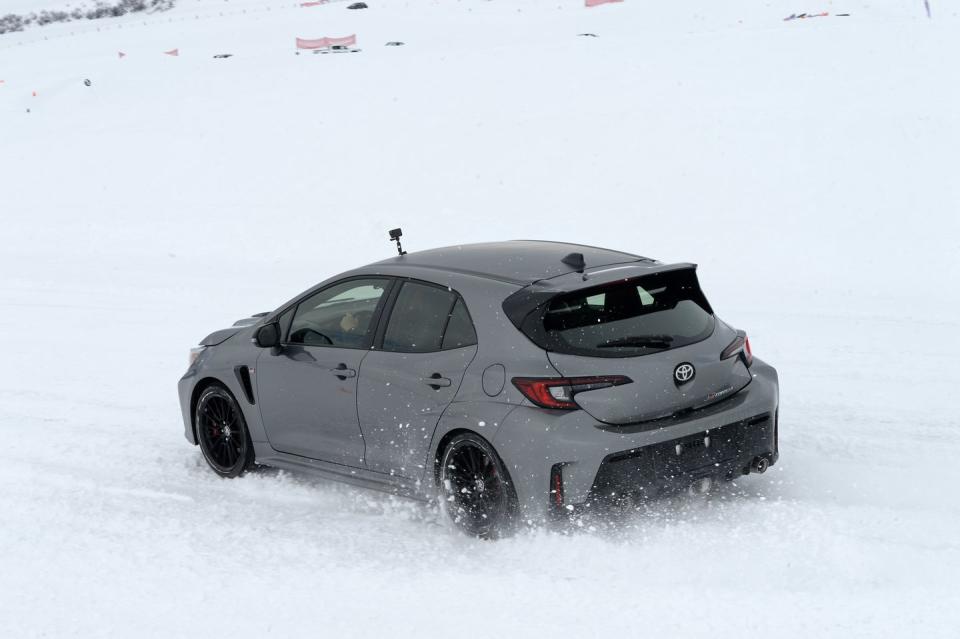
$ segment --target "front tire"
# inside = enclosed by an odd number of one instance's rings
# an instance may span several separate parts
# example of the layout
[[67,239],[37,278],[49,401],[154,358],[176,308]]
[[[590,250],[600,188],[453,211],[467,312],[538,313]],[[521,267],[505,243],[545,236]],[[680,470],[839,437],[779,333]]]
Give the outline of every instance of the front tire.
[[197,439],[204,457],[210,468],[220,476],[230,478],[239,476],[253,465],[254,459],[253,447],[242,411],[232,394],[223,386],[211,386],[202,392],[196,403],[195,416]]
[[491,445],[481,437],[473,433],[464,433],[454,437],[447,445],[440,460],[439,484],[442,508],[455,526],[469,535],[484,539],[495,539],[509,534],[514,529],[518,511],[518,502],[513,484],[503,463]]

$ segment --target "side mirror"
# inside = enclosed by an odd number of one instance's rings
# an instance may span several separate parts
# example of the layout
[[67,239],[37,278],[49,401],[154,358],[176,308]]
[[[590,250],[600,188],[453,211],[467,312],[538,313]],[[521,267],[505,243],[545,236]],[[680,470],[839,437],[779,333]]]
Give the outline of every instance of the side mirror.
[[280,329],[278,323],[269,323],[258,328],[255,334],[254,341],[256,345],[262,348],[270,348],[280,346]]

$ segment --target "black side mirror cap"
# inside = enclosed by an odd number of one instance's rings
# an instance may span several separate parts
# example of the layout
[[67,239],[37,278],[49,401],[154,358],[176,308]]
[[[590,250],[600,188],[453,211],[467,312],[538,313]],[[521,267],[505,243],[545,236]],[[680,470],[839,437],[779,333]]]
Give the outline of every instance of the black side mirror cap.
[[280,346],[280,331],[279,324],[274,322],[259,327],[255,333],[254,341],[256,345],[262,348],[270,348]]

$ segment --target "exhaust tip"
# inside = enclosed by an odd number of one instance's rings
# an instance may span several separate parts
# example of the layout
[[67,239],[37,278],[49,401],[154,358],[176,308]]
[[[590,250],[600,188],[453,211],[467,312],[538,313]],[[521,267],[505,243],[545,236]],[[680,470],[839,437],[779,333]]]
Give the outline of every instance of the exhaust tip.
[[765,473],[769,466],[769,461],[766,457],[758,456],[753,461],[751,465],[751,470],[756,473],[759,474]]

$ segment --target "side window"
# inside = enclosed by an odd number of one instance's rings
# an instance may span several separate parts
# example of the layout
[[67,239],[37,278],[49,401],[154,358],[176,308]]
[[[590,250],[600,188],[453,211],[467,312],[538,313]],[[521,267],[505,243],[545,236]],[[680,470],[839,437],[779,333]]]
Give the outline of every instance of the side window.
[[316,346],[330,346],[348,348],[366,348],[370,345],[374,326],[373,320],[378,304],[389,284],[389,279],[359,279],[340,283],[326,288],[301,302],[297,308],[290,327],[288,343]]
[[446,289],[412,282],[405,282],[398,296],[389,319],[384,338],[383,350],[401,352],[432,352],[441,350],[444,330],[451,311],[457,298],[456,294]]
[[467,346],[475,345],[477,341],[475,330],[464,303],[462,299],[458,299],[451,314],[442,342],[442,349],[445,350],[459,348]]
[[401,289],[391,313],[384,337],[383,351],[424,353],[457,348],[476,344],[476,334],[465,305],[456,293],[444,288],[413,282],[406,282]]

